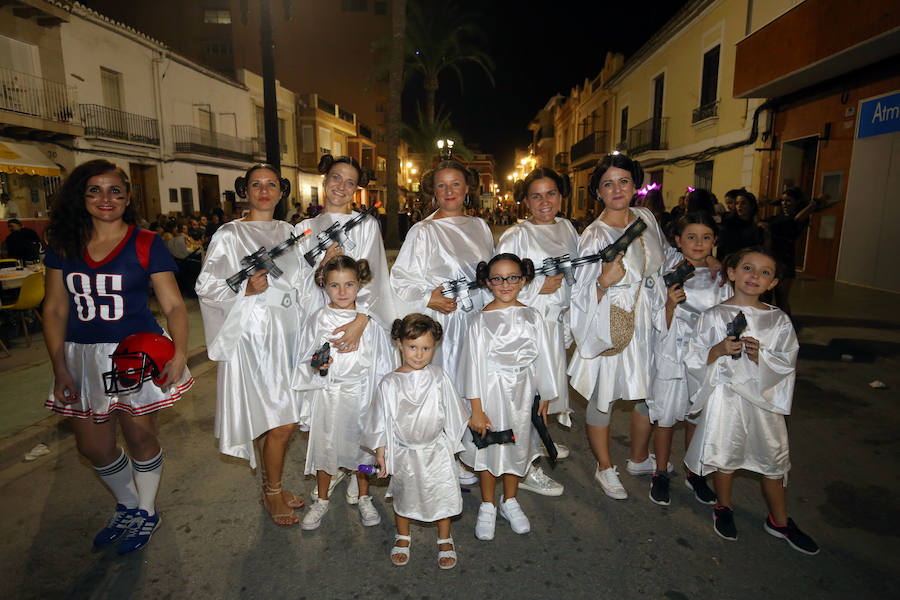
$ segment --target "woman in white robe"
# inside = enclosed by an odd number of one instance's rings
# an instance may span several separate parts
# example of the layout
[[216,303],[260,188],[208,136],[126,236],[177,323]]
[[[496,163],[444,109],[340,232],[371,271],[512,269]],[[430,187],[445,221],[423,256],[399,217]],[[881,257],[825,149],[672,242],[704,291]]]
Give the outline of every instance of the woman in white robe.
[[[607,156],[595,169],[590,179],[589,194],[605,204],[601,215],[583,231],[578,250],[578,256],[594,254],[616,241],[638,217],[648,226],[636,241],[632,242],[625,253],[609,263],[599,262],[586,265],[577,270],[577,281],[572,290],[571,325],[577,348],[568,370],[572,387],[588,400],[586,419],[589,442],[598,464],[595,477],[608,497],[625,500],[627,494],[612,463],[609,450],[609,416],[616,399],[640,401],[632,415],[631,454],[627,467],[632,474],[652,473],[656,465],[647,451],[651,429],[644,401],[650,393],[653,351],[657,333],[664,325],[665,289],[660,274],[669,247],[661,230],[649,209],[628,206],[643,180],[643,172],[639,164],[622,154]],[[633,336],[621,352],[605,355],[601,353],[614,350],[610,313],[611,305],[633,313]]]
[[275,260],[283,274],[277,278],[263,270],[242,282],[235,293],[225,281],[242,269],[241,259],[263,247],[270,249],[289,237],[293,228],[285,222],[273,220],[275,207],[290,185],[269,165],[255,165],[235,185],[240,196],[248,198],[251,208],[247,218],[223,224],[213,236],[195,287],[200,303],[209,358],[218,362],[215,432],[222,453],[248,460],[252,469],[258,465],[253,441],[258,439],[261,455],[265,505],[276,524],[283,526],[295,525],[300,521],[292,509],[304,506],[300,497],[282,491],[281,482],[283,463],[288,441],[299,419],[299,394],[290,388],[290,375],[295,365],[297,343],[305,314],[299,295],[301,258],[296,246]]

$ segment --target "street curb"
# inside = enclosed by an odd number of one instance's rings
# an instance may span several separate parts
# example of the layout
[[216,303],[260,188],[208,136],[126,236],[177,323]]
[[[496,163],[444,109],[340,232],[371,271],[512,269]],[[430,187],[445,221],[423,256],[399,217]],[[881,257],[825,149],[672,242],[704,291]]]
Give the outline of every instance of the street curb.
[[[0,440],[0,470],[4,470],[14,464],[24,461],[24,454],[40,443],[50,446],[62,442],[73,434],[67,417],[54,413],[49,413],[47,417],[27,427]],[[192,370],[198,369],[211,362],[206,355],[206,347],[204,346],[195,350],[188,356],[187,367]]]

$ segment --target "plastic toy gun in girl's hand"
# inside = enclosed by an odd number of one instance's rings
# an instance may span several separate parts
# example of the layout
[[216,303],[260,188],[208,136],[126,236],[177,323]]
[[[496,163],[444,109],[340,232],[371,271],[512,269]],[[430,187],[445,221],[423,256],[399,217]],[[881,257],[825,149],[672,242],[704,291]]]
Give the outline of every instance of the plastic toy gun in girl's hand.
[[[638,217],[623,233],[615,242],[604,248],[598,253],[579,257],[571,260],[569,266],[573,273],[570,281],[568,273],[566,278],[570,285],[575,282],[574,271],[575,268],[586,264],[590,264],[598,262],[612,262],[619,253],[625,253],[632,242],[639,237],[647,228],[646,223]],[[553,261],[565,259],[567,255],[558,258],[548,259]],[[544,265],[539,272],[543,274],[543,270],[547,264],[546,259]]]
[[[732,337],[736,340],[740,340],[741,335],[745,330],[747,326],[747,322],[743,312],[740,310],[733,320],[726,325],[726,336]],[[741,355],[741,352],[731,355],[732,359],[739,359]]]
[[576,282],[574,271],[573,262],[568,253],[558,257],[549,257],[544,259],[542,267],[535,271],[537,275],[553,276],[563,274],[567,283],[571,286]]
[[326,341],[321,347],[316,350],[312,357],[310,364],[313,369],[318,369],[320,376],[327,376],[328,372],[328,365],[330,358],[330,344]]
[[457,279],[447,281],[441,284],[442,288],[441,294],[445,297],[457,299],[462,307],[463,311],[468,312],[473,309],[473,303],[471,298],[469,292],[480,287],[478,281],[471,281],[464,275]]
[[309,234],[312,230],[308,229],[298,236],[292,233],[287,239],[270,250],[263,247],[249,255],[242,258],[240,263],[244,268],[225,280],[234,293],[238,291],[242,282],[263,269],[276,278],[280,277],[284,272],[275,264],[274,259],[283,254],[303,237]]
[[367,215],[374,214],[381,205],[381,201],[377,201],[368,209],[359,213],[342,224],[339,221],[334,223],[326,229],[320,232],[316,236],[318,243],[314,248],[304,254],[304,257],[310,266],[315,267],[316,263],[320,256],[324,254],[332,244],[336,243],[342,248],[349,251],[354,249],[355,245],[349,238],[347,234],[357,225],[363,221]]
[[483,437],[469,427],[469,430],[472,435],[474,444],[479,450],[493,444],[514,443],[515,441],[515,437],[512,429],[496,431],[487,430],[485,436]]
[[[671,287],[674,285],[683,285],[686,279],[687,279],[695,272],[695,267],[686,259],[677,266],[675,270],[664,275],[664,283],[667,288]],[[679,303],[685,302],[685,300],[681,300]]]

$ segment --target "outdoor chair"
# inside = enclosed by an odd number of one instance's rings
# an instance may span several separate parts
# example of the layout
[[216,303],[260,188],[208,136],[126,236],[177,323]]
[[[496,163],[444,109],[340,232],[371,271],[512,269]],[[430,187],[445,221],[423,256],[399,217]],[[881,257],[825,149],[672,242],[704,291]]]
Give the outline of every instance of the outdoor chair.
[[0,306],[0,309],[5,310],[19,311],[24,332],[26,337],[27,345],[30,346],[30,336],[28,330],[26,319],[26,313],[31,312],[42,322],[42,318],[39,310],[37,310],[44,298],[45,293],[44,278],[44,273],[33,273],[25,278],[21,287],[18,298],[14,303]]

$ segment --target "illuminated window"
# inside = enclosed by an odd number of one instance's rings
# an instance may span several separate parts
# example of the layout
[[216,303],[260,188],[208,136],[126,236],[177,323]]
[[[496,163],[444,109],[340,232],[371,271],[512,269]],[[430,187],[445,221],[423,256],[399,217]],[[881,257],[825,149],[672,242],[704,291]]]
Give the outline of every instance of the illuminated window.
[[231,17],[229,9],[204,9],[204,23],[209,24],[218,24],[222,25],[231,24]]

